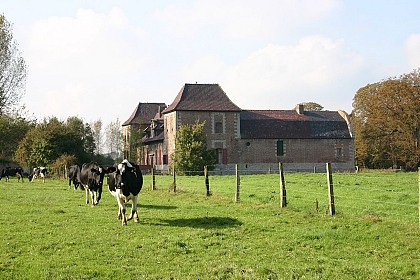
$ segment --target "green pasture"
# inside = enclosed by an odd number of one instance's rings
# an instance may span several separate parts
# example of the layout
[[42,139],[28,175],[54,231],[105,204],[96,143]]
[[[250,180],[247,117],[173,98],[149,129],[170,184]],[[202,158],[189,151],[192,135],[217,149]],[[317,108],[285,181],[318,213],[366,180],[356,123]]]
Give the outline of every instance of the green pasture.
[[140,223],[129,222],[124,228],[117,219],[117,204],[105,185],[102,199],[96,208],[85,204],[85,193],[68,187],[66,180],[53,180],[18,183],[16,178],[11,178],[10,182],[0,181],[0,279],[420,279],[420,231],[418,209],[418,173],[381,173],[333,174],[336,215],[331,217],[327,212],[328,198],[325,174],[285,174],[288,206],[279,208],[279,174],[241,176],[240,203],[235,203],[235,176],[210,176],[211,196],[207,197],[203,176],[176,176],[176,193],[171,188],[173,178],[169,176],[156,176],[157,190],[151,190],[151,176],[146,174],[144,187],[140,194],[138,208]]

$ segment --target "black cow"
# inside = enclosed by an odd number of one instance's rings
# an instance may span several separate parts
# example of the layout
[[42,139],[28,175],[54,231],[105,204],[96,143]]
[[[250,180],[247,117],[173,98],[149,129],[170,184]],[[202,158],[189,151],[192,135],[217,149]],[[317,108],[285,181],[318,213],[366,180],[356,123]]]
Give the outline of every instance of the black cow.
[[4,177],[6,178],[6,182],[9,181],[9,176],[16,176],[18,179],[18,183],[22,178],[22,184],[23,182],[23,169],[20,167],[5,167],[0,170],[0,180]]
[[35,167],[32,172],[28,177],[31,182],[33,182],[35,178],[36,179],[42,178],[44,184],[45,182],[46,175],[47,171],[47,168],[45,167]]
[[104,175],[109,172],[108,170],[94,162],[90,163],[86,163],[82,165],[80,172],[80,182],[83,187],[86,191],[86,204],[89,204],[89,193],[91,197],[92,207],[98,204],[101,198]]
[[75,191],[79,186],[83,191],[85,189],[81,183],[80,174],[81,174],[80,167],[77,165],[72,165],[74,166],[70,166],[68,173],[69,183],[69,187],[71,187],[71,183],[73,182],[74,187]]
[[[139,220],[137,212],[138,195],[142,188],[143,183],[143,179],[141,171],[138,165],[131,163],[125,159],[119,164],[114,172],[110,173],[108,180],[109,190],[116,199],[119,207],[117,219],[122,219],[122,225],[127,225],[127,220],[131,220],[133,217],[135,222],[138,222]],[[132,200],[132,205],[131,212],[128,218],[126,216],[126,203],[130,200]]]

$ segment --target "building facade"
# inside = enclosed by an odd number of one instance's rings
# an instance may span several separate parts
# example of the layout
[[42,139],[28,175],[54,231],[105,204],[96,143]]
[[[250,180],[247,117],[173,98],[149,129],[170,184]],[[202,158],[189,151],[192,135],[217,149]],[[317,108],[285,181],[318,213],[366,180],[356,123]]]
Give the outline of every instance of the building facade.
[[[325,171],[325,162],[331,162],[335,170],[348,171],[354,171],[354,142],[351,125],[347,114],[342,111],[304,111],[303,105],[298,105],[295,110],[243,110],[233,103],[218,84],[185,84],[170,105],[166,107],[163,103],[152,103],[160,104],[156,109],[155,115],[148,121],[148,126],[143,128],[144,132],[140,152],[136,152],[138,156],[138,163],[142,165],[154,166],[158,169],[166,170],[171,162],[171,155],[176,149],[175,141],[179,127],[184,124],[193,124],[197,122],[205,122],[204,129],[207,139],[208,148],[217,150],[218,162],[215,170],[228,171],[234,170],[235,164],[239,164],[241,169],[248,170],[252,173],[263,172],[278,168],[278,163],[282,162],[286,171]],[[129,126],[133,115],[122,126]],[[126,127],[124,134],[124,144],[126,141],[128,131]]]

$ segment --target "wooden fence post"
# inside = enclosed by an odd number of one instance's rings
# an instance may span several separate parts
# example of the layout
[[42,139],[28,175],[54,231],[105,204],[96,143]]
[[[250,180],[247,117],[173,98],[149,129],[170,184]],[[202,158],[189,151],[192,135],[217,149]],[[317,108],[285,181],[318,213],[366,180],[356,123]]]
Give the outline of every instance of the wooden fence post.
[[330,215],[335,215],[335,206],[334,201],[333,182],[331,166],[331,163],[327,163],[326,165],[327,173],[328,193],[329,209]]
[[152,190],[155,190],[156,189],[155,178],[155,174],[154,170],[155,171],[154,167],[152,167],[151,171],[152,175],[151,173],[152,177]]
[[174,165],[172,169],[173,175],[173,185],[172,183],[173,187],[173,192],[176,192],[176,178],[175,167]]
[[240,177],[238,168],[238,164],[235,165],[236,182],[236,188],[235,201],[237,204],[240,200]]
[[286,207],[287,203],[286,196],[286,190],[284,177],[283,164],[281,163],[279,163],[280,184],[280,206],[281,208]]
[[208,171],[208,167],[206,166],[204,166],[204,172],[205,180],[206,192],[206,196],[210,196],[211,195],[209,183]]

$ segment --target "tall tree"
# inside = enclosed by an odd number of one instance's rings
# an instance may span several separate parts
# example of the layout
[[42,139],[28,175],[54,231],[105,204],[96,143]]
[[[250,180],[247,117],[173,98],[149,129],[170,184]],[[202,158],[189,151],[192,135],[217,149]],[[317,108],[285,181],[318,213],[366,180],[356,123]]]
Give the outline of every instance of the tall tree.
[[23,93],[24,87],[26,81],[27,69],[25,62],[18,49],[17,44],[13,37],[12,28],[11,24],[7,20],[4,15],[0,14],[0,115],[6,114],[14,107],[19,104]]
[[95,153],[96,155],[100,155],[102,152],[103,143],[103,139],[102,126],[103,126],[101,118],[91,123],[92,132],[95,145],[96,149],[95,148]]
[[105,131],[106,137],[106,145],[108,149],[109,154],[110,153],[114,160],[121,157],[122,151],[123,140],[121,124],[119,120],[117,118],[115,122],[110,122],[106,127]]
[[192,125],[187,124],[181,126],[177,132],[176,141],[176,147],[175,152],[171,155],[173,163],[178,170],[182,172],[198,171],[202,171],[206,165],[212,168],[216,162],[216,156],[214,150],[208,150],[207,147],[206,136],[204,132],[204,123],[196,123]]
[[365,166],[371,168],[385,168],[403,166],[409,169],[415,169],[420,162],[420,150],[419,146],[420,138],[420,73],[418,69],[412,72],[401,76],[397,78],[391,78],[378,83],[370,84],[358,90],[354,98],[352,115],[355,133],[356,158],[359,165]]

